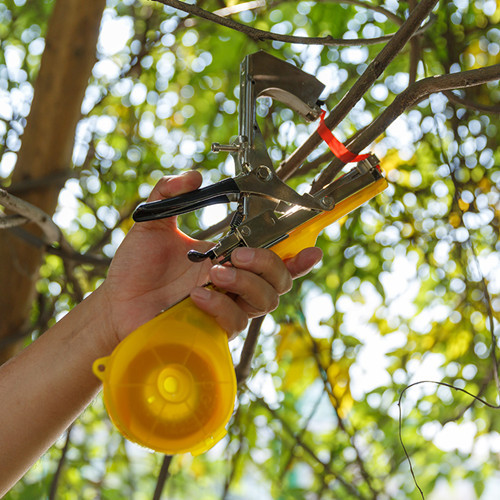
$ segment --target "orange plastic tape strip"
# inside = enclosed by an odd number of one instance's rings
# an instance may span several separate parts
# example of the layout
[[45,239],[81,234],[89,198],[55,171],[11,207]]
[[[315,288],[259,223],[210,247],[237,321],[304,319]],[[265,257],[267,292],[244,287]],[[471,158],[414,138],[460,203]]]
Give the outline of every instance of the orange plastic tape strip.
[[367,158],[371,154],[366,154],[358,155],[350,151],[337,139],[326,125],[324,121],[325,111],[322,111],[320,118],[320,123],[317,131],[320,136],[326,143],[334,155],[344,163],[357,162]]

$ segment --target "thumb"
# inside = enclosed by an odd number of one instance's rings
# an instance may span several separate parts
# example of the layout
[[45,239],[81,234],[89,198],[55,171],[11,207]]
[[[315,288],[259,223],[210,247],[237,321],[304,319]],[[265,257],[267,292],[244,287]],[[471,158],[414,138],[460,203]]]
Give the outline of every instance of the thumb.
[[[161,178],[154,187],[146,201],[147,203],[154,202],[175,197],[196,189],[202,184],[202,177],[200,173],[196,171],[189,171],[180,175],[172,176],[166,176]],[[177,229],[177,217],[172,216],[165,218],[137,223],[133,226],[139,231],[160,230],[170,230]]]
[[196,189],[202,184],[202,177],[200,173],[196,171],[188,171],[180,175],[174,176],[166,176],[161,178],[157,183],[151,192],[146,202],[151,202],[174,197]]

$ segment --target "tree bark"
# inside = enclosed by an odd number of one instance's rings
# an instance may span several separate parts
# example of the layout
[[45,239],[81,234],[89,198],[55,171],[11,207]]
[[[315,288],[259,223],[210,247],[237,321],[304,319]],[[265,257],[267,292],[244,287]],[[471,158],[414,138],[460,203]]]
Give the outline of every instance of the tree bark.
[[[47,185],[41,181],[37,188],[26,189],[22,192],[16,191],[17,195],[50,215],[54,213],[57,203],[59,192],[64,183],[64,174],[70,170],[75,130],[81,114],[81,105],[91,72],[96,59],[96,46],[101,18],[105,5],[105,0],[95,0],[84,2],[80,0],[57,0],[49,23],[40,70],[35,86],[33,100],[12,180],[12,187],[21,186],[28,180],[33,184],[48,178],[63,179]],[[44,250],[29,245],[7,230],[1,230],[0,235],[0,273],[3,290],[0,302],[0,338],[15,334],[27,328],[27,321],[35,294],[35,286]],[[12,356],[19,348],[19,342],[0,352],[0,363]],[[35,233],[38,228],[25,226]]]

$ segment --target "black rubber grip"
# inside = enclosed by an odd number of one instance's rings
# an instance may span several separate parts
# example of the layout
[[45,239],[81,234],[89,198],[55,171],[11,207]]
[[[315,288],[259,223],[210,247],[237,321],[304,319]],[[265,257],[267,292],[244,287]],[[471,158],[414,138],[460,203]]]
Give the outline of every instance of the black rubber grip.
[[228,194],[236,194],[240,192],[239,188],[231,177],[222,181],[206,187],[198,189],[182,195],[167,199],[142,204],[138,206],[133,215],[134,221],[141,222],[170,217],[186,213],[215,204],[225,203],[229,202]]

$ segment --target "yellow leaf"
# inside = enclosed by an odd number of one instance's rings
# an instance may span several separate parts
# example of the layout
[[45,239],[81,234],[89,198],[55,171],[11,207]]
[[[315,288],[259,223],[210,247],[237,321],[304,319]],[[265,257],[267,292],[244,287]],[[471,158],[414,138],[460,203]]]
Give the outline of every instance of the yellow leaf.
[[491,189],[491,182],[487,177],[483,177],[479,183],[478,185],[482,192],[484,193],[488,193]]
[[450,214],[449,218],[449,222],[452,227],[457,228],[460,226],[461,222],[461,217],[456,213],[454,212]]
[[326,339],[313,340],[308,332],[303,330],[302,326],[292,323],[281,325],[279,336],[279,342],[276,352],[276,360],[285,367],[286,372],[282,382],[282,390],[299,394],[317,378],[320,376],[318,362],[325,368],[330,361],[330,342]]
[[429,335],[427,335],[423,337],[421,341],[421,345],[422,349],[427,350],[431,350],[434,346],[436,342],[436,340],[433,336]]
[[129,218],[124,219],[120,225],[120,229],[122,229],[126,234],[130,230],[134,223],[133,219],[131,217],[127,217]]
[[200,478],[206,475],[206,464],[200,460],[201,459],[195,457],[192,462],[190,470],[191,470],[192,475],[196,478]]
[[381,165],[383,169],[386,174],[392,170],[396,169],[403,164],[407,164],[407,162],[401,159],[398,151],[394,149],[389,151],[384,157]]
[[461,212],[466,212],[468,209],[470,205],[462,199],[460,198],[458,201],[459,208],[463,211]]
[[462,330],[447,342],[446,347],[446,353],[447,359],[452,360],[459,358],[463,355],[468,351],[473,339],[472,338],[472,333],[466,330]]
[[332,389],[332,392],[329,396],[332,404],[341,418],[345,417],[353,406],[353,399],[350,390],[350,379],[349,370],[351,362],[343,358],[341,360],[331,363],[327,370],[327,374],[328,380]]

